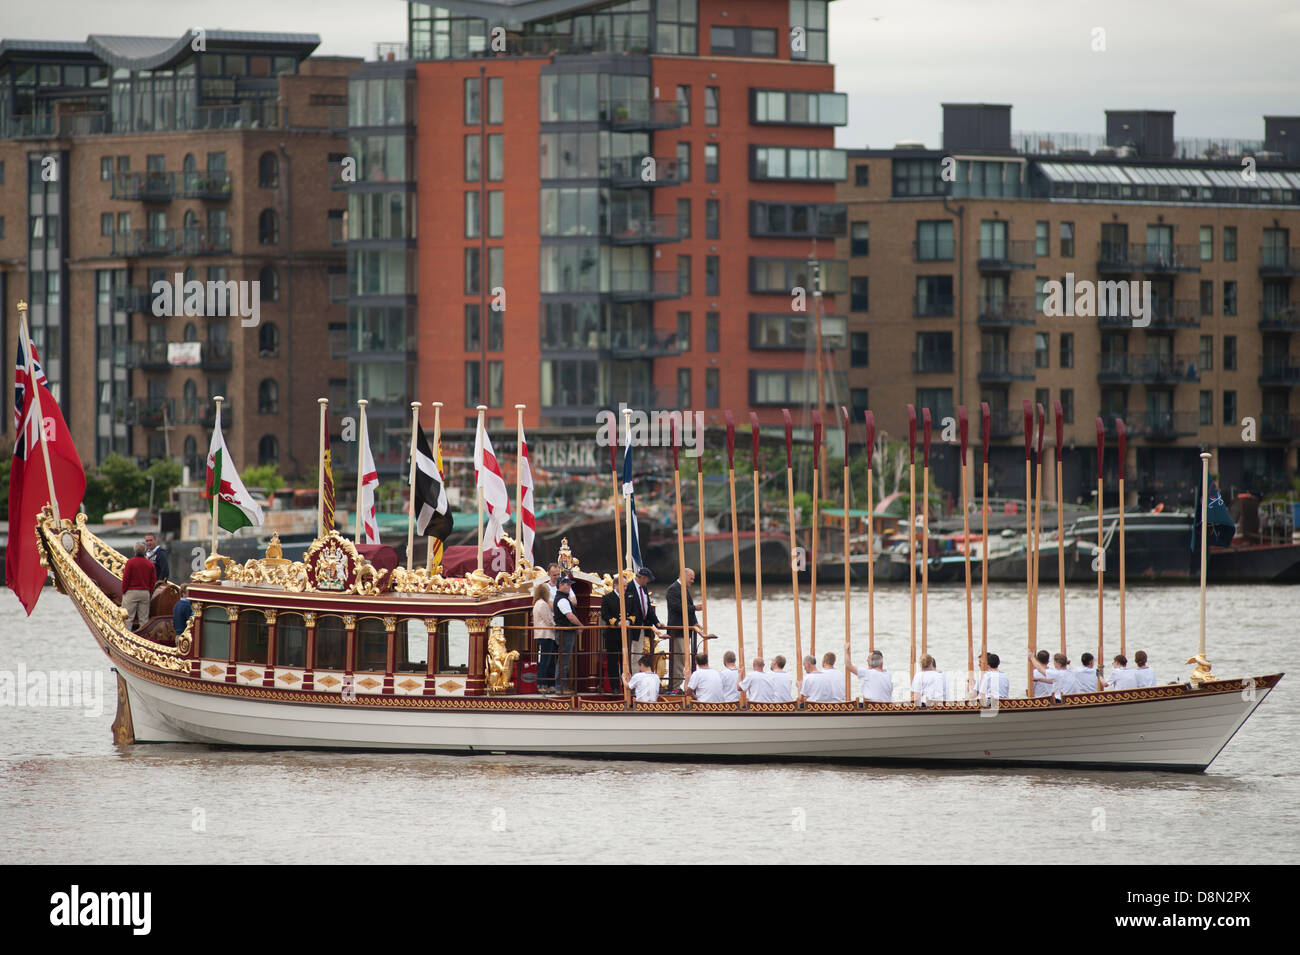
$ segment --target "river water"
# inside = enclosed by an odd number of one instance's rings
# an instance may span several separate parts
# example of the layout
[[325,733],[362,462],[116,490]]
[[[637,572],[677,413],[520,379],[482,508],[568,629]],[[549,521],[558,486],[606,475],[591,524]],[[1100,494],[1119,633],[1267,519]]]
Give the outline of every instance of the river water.
[[[462,862],[611,862],[1074,863],[1295,862],[1300,854],[1300,674],[1285,679],[1204,775],[1023,769],[898,769],[854,766],[701,764],[522,757],[243,751],[196,745],[143,745],[118,749],[110,742],[116,681],[67,598],[48,588],[30,620],[8,590],[0,590],[0,683],[20,670],[102,673],[103,706],[38,706],[20,696],[0,704],[0,815],[10,836],[0,844],[0,863],[196,863],[365,861],[371,863]],[[1208,655],[1219,676],[1260,675],[1289,669],[1300,648],[1300,586],[1211,587],[1208,605]],[[1187,677],[1200,623],[1197,590],[1185,587],[1132,587],[1127,598],[1127,653],[1146,648],[1161,683]],[[1026,614],[1023,592],[1000,584],[989,593],[990,649],[1002,653],[1014,692],[1023,691]],[[965,591],[934,587],[928,603],[928,646],[944,671],[965,671]],[[895,588],[876,594],[875,631],[888,666],[905,679],[909,645],[908,591]],[[763,608],[765,653],[793,656],[793,611],[789,589],[766,588]],[[1096,591],[1078,587],[1066,595],[1071,658],[1096,645]],[[844,639],[843,586],[822,587],[817,610],[817,652],[840,650]],[[735,645],[735,606],[728,591],[713,586],[708,606],[715,656]],[[1040,599],[1039,646],[1059,648],[1057,592],[1045,586]],[[867,595],[856,587],[851,602],[853,647],[861,660],[867,644]],[[1118,649],[1118,594],[1109,592],[1106,604],[1106,657]],[[756,604],[748,591],[742,605],[746,652],[754,653]],[[807,592],[801,603],[804,646],[811,635]],[[981,613],[976,593],[974,623],[978,643]]]

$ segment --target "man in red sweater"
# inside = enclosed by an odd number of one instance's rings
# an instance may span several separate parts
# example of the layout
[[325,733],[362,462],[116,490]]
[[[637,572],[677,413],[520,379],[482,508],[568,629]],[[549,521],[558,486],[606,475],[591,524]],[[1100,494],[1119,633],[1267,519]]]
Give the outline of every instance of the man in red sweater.
[[122,606],[127,612],[127,621],[133,631],[137,631],[148,619],[152,591],[156,582],[156,573],[153,563],[145,556],[146,550],[144,543],[136,543],[134,550],[134,556],[127,560],[123,569],[122,582],[123,595]]

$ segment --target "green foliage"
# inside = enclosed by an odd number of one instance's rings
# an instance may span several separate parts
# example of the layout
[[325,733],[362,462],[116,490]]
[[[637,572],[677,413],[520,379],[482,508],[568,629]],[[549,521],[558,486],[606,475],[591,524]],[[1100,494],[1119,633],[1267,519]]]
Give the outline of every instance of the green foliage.
[[112,510],[109,503],[110,498],[107,482],[94,468],[86,468],[86,488],[82,503],[82,509],[87,514],[87,518],[90,523],[101,523],[105,512]]
[[122,455],[114,453],[107,456],[96,469],[104,483],[107,500],[106,510],[112,511],[147,505],[148,479],[134,461]]
[[[180,463],[173,459],[159,458],[151,462],[145,473],[146,481],[152,477],[154,483],[153,496],[153,503],[156,510],[167,506],[170,498],[170,491],[181,484],[183,476],[183,469]],[[146,487],[146,504],[148,492]]]
[[268,464],[248,467],[240,476],[246,487],[255,487],[262,488],[268,496],[286,486],[286,482],[280,474],[276,465]]

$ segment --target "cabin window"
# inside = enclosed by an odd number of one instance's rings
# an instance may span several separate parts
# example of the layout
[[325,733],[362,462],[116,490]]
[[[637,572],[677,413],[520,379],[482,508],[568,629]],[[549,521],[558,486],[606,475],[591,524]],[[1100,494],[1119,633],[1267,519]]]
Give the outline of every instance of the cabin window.
[[306,667],[306,628],[304,618],[297,614],[281,614],[277,620],[277,642],[276,665],[286,667]]
[[359,620],[356,641],[356,671],[387,672],[387,635],[382,618],[366,617]]
[[267,663],[269,647],[267,621],[262,611],[246,609],[240,613],[237,623],[237,632],[238,638],[236,660],[240,662],[263,664]]
[[230,631],[227,610],[223,607],[206,607],[203,612],[201,657],[211,659],[229,659]]
[[439,672],[468,671],[468,654],[469,634],[465,621],[452,618],[439,626],[439,651],[440,661]]
[[315,669],[328,669],[341,670],[345,669],[346,651],[346,630],[342,617],[334,615],[326,615],[317,618],[316,637],[316,648],[314,665]]
[[428,631],[423,619],[405,619],[398,622],[395,671],[425,672],[427,668],[428,644]]

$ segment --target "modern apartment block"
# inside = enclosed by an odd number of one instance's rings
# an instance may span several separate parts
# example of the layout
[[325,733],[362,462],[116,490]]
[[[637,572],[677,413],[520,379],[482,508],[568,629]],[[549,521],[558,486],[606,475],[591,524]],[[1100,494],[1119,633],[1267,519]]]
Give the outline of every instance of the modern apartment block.
[[[1300,119],[1266,116],[1264,141],[1237,143],[1174,139],[1172,112],[1107,111],[1105,137],[1011,132],[1009,106],[945,104],[943,149],[912,143],[850,152],[848,178],[838,191],[851,225],[837,249],[849,263],[849,333],[857,343],[848,381],[855,410],[871,405],[881,426],[895,436],[906,436],[905,403],[930,407],[937,422],[964,403],[977,436],[980,401],[992,407],[991,472],[1000,493],[1023,493],[1023,401],[1062,402],[1066,424],[1065,497],[1087,501],[1096,484],[1096,416],[1107,423],[1107,502],[1115,489],[1115,418],[1123,418],[1128,431],[1127,484],[1142,503],[1189,501],[1202,447],[1215,451],[1224,491],[1285,488],[1297,471],[1300,369],[1300,296],[1294,290],[1300,259]],[[943,451],[939,470],[944,487],[957,491],[956,454]],[[1120,300],[1150,289],[1150,312],[1134,315],[1139,300]],[[1055,308],[1050,282],[1060,282],[1064,308]]]
[[[700,408],[719,423],[722,409],[761,408],[767,422],[779,420],[779,407],[814,400],[815,364],[808,352],[817,302],[794,300],[793,289],[813,290],[809,261],[816,248],[824,291],[826,353],[847,343],[844,320],[832,314],[847,286],[846,263],[831,256],[847,219],[834,193],[847,172],[845,151],[834,149],[834,128],[847,122],[847,97],[836,92],[826,52],[827,0],[622,0],[615,2],[464,0],[409,4],[409,46],[356,73],[349,88],[349,154],[360,159],[348,192],[348,298],[350,400],[368,397],[380,470],[401,468],[409,400],[442,401],[444,427],[472,426],[476,404],[487,404],[491,423],[514,423],[513,404],[526,403],[528,426],[592,427],[596,412],[625,402],[637,408]],[[846,395],[842,373],[831,370],[826,391]]]
[[[201,473],[213,422],[212,394],[224,394],[223,422],[229,447],[240,466],[274,462],[287,475],[308,475],[316,464],[316,398],[345,382],[346,310],[329,302],[329,272],[344,273],[343,198],[330,190],[346,146],[331,130],[332,114],[346,105],[346,76],[360,61],[309,57],[320,41],[313,35],[210,31],[167,37],[90,36],[84,42],[0,41],[0,274],[7,381],[12,379],[17,299],[28,300],[33,336],[82,456],[93,463],[116,451],[142,461],[170,454]],[[204,288],[180,314],[157,316],[154,283],[179,277]],[[212,292],[258,281],[260,307],[252,314],[252,284],[243,285],[243,312]],[[0,390],[3,427],[12,431],[11,388]]]

